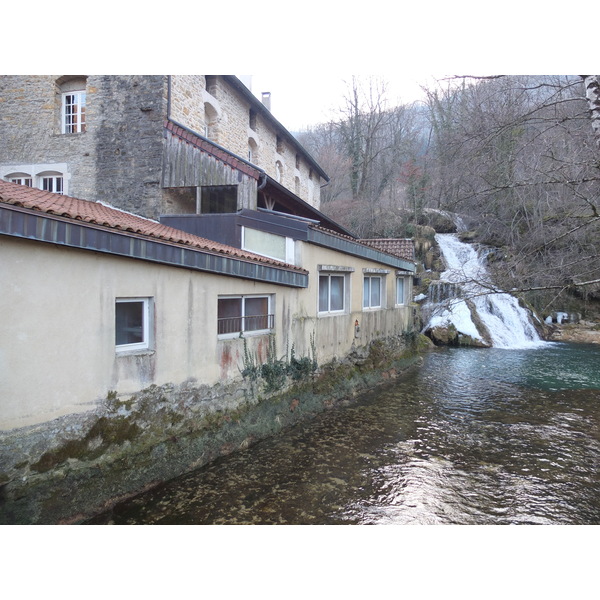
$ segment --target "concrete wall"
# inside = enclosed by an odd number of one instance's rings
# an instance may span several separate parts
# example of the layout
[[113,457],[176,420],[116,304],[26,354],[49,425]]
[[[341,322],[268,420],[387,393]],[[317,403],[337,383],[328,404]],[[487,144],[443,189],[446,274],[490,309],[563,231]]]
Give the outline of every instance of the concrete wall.
[[[394,307],[392,284],[388,285],[387,310],[362,311],[362,268],[378,265],[301,242],[302,264],[310,269],[309,288],[297,289],[182,269],[24,240],[2,237],[0,241],[0,275],[4,285],[0,300],[0,313],[11,316],[0,324],[0,353],[4,372],[0,382],[0,430],[44,422],[65,414],[90,410],[111,390],[123,395],[131,394],[151,385],[178,384],[191,378],[207,386],[239,378],[244,365],[244,342],[240,339],[219,339],[217,332],[217,301],[219,295],[272,294],[275,316],[275,338],[280,356],[294,345],[297,356],[310,356],[311,336],[315,336],[318,362],[322,363],[346,356],[355,345],[365,345],[374,339],[399,334],[410,326],[410,307]],[[152,297],[154,305],[154,349],[124,356],[115,352],[115,299],[123,297]],[[352,267],[356,270],[350,276],[351,299],[346,315],[318,316],[318,263]],[[261,362],[265,362],[269,336],[247,333],[248,350]],[[361,333],[356,334],[354,323],[358,318]],[[395,282],[393,271],[386,277]]]

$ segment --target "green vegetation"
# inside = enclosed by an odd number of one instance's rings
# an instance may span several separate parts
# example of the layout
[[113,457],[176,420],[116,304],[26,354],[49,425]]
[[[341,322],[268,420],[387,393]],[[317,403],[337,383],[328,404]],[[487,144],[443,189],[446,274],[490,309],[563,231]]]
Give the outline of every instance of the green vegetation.
[[265,384],[265,392],[270,393],[283,389],[289,376],[295,382],[307,379],[315,373],[318,367],[316,356],[315,336],[313,331],[310,337],[311,356],[297,357],[295,351],[296,346],[292,345],[289,361],[286,353],[285,357],[277,358],[276,338],[274,334],[269,335],[269,339],[267,351],[267,359],[265,363],[259,365],[257,356],[249,351],[246,338],[240,333],[244,346],[243,368],[240,372],[244,378],[254,382],[261,378]]

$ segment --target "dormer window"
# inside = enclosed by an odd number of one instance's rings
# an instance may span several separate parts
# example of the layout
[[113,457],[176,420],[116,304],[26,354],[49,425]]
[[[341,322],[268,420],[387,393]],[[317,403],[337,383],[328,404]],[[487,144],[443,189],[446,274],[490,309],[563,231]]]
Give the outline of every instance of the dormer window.
[[62,174],[54,172],[48,172],[39,174],[40,189],[54,193],[63,194],[63,178]]
[[33,179],[30,174],[22,173],[15,173],[7,176],[8,181],[14,183],[31,187],[33,186]]

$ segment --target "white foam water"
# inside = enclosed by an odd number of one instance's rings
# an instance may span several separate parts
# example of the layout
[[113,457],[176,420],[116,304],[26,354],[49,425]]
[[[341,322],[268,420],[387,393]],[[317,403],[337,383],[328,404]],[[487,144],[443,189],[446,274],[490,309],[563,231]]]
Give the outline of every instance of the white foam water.
[[470,299],[474,304],[480,319],[487,328],[493,347],[502,348],[524,348],[543,344],[531,320],[530,313],[520,306],[518,301],[515,297],[496,288],[492,282],[484,260],[472,245],[461,242],[455,234],[437,234],[436,238],[448,269],[441,274],[439,283],[432,288],[436,289],[425,308],[431,315],[425,329],[453,324],[460,333],[484,341],[472,318],[471,312],[465,300]]

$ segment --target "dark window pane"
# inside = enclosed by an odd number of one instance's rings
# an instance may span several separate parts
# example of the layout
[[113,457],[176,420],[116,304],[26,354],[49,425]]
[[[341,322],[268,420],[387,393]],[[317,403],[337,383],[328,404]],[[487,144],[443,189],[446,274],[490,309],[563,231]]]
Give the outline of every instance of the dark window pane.
[[203,186],[201,189],[201,213],[233,213],[237,211],[237,186]]
[[319,311],[323,312],[329,310],[329,276],[319,276]]
[[255,330],[268,329],[268,298],[264,297],[260,298],[245,298],[245,309],[244,330],[249,331]]
[[331,293],[330,310],[333,311],[344,310],[344,276],[331,276]]
[[241,331],[242,323],[242,302],[241,298],[218,299],[218,334],[232,333]]
[[144,342],[144,320],[143,316],[144,302],[116,302],[116,345],[140,343]]
[[370,307],[379,307],[381,304],[381,299],[380,288],[381,280],[378,276],[374,278],[371,278],[371,298]]

